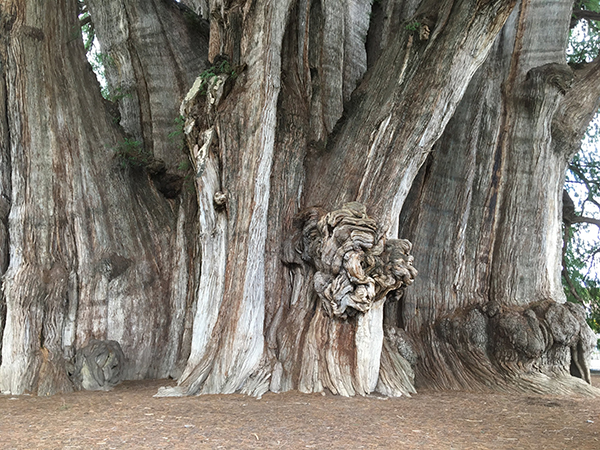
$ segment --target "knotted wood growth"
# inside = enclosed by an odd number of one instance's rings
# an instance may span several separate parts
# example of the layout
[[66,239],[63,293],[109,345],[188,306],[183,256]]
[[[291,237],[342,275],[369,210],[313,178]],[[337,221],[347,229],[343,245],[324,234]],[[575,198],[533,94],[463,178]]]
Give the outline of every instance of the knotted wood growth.
[[[560,304],[548,299],[525,306],[507,306],[493,302],[460,310],[436,322],[434,333],[439,341],[448,343],[439,347],[451,357],[434,355],[438,364],[454,374],[461,384],[466,387],[481,386],[483,379],[502,390],[511,392],[532,391],[543,394],[566,394],[574,392],[586,395],[598,395],[590,385],[589,357],[595,344],[594,334],[586,324],[584,311],[581,306],[571,303]],[[435,380],[441,385],[444,381],[440,378]]]
[[345,203],[342,208],[323,215],[319,218],[313,214],[306,222],[302,231],[303,237],[303,245],[302,258],[312,264],[316,269],[314,276],[314,287],[323,307],[329,316],[344,319],[357,313],[366,313],[376,303],[384,300],[391,293],[390,298],[397,299],[401,298],[404,287],[412,284],[417,274],[416,270],[412,265],[413,258],[410,254],[411,244],[408,240],[392,239],[386,241],[384,231],[375,220],[367,216],[365,206],[357,202]]
[[333,393],[346,396],[363,395],[376,391],[392,396],[409,395],[414,392],[414,374],[410,364],[400,353],[392,341],[387,342],[383,327],[383,306],[387,300],[401,299],[405,287],[412,283],[418,271],[412,266],[411,245],[407,240],[387,239],[384,227],[377,221],[369,217],[363,204],[351,201],[330,212],[315,207],[307,209],[296,216],[296,233],[285,248],[283,257],[293,279],[292,301],[279,329],[289,337],[279,340],[278,357],[280,368],[275,370],[270,389],[276,391],[296,388],[303,392],[320,392],[326,389]]
[[109,340],[96,340],[92,339],[88,345],[79,349],[75,355],[73,371],[71,377],[76,387],[87,390],[109,390],[123,380],[126,359],[120,345],[117,341]]

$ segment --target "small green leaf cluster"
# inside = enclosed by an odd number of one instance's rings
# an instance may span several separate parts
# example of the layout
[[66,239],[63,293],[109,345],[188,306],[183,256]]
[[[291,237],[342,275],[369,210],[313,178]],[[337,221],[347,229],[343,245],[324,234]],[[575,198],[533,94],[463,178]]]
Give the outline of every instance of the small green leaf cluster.
[[109,91],[108,88],[105,96],[103,93],[104,98],[112,102],[116,102],[121,100],[124,98],[132,98],[132,96],[131,92],[126,92],[122,87],[118,87]]
[[185,118],[184,117],[180,115],[174,121],[174,129],[168,135],[169,139],[174,139],[179,137],[183,135],[185,122]]
[[174,121],[174,126],[171,132],[168,133],[168,138],[170,142],[176,145],[179,150],[183,150],[185,146],[184,133],[185,117],[180,115]]
[[148,165],[152,159],[152,155],[146,150],[144,148],[141,141],[130,138],[126,138],[114,148],[115,155],[119,160],[121,167],[125,168],[129,167],[138,168],[144,167]]
[[419,21],[413,20],[405,25],[405,30],[412,32],[415,32],[419,30],[421,26],[421,24]]
[[182,171],[184,172],[189,170],[191,166],[189,160],[182,160],[177,166],[177,170]]
[[200,86],[199,92],[200,96],[206,94],[208,85],[210,81],[219,75],[224,74],[228,75],[234,79],[237,77],[237,73],[227,60],[222,60],[222,61],[212,66],[200,73],[199,77],[201,78],[202,82]]

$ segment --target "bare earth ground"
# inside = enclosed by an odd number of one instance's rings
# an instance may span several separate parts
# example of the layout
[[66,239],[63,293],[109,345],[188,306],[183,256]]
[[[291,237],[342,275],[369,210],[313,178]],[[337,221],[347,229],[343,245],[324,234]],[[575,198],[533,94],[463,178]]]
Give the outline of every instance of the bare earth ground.
[[[125,382],[110,392],[80,392],[46,398],[27,396],[0,396],[0,448],[7,449],[302,449],[371,449],[600,449],[600,399],[525,395],[479,394],[464,392],[445,393],[424,391],[410,398],[384,399],[376,397],[352,398],[293,392],[282,394],[267,394],[260,400],[240,395],[221,395],[181,398],[152,398],[160,385],[173,385],[172,381]],[[600,387],[600,376],[595,375],[593,384]]]

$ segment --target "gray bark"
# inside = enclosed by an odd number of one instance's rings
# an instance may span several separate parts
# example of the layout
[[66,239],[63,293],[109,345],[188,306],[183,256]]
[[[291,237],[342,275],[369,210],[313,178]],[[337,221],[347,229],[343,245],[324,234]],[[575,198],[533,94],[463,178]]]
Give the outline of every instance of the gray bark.
[[[219,32],[219,51],[231,51],[230,60],[238,61],[237,49],[246,50],[247,71],[235,81],[233,92],[216,107],[219,111],[213,123],[204,123],[193,117],[198,130],[191,138],[190,147],[202,149],[205,143],[203,130],[214,128],[219,136],[213,151],[221,169],[220,190],[228,192],[225,269],[220,310],[206,348],[193,353],[181,383],[184,393],[240,391],[260,394],[266,390],[298,388],[304,391],[328,390],[346,395],[365,394],[377,388],[393,395],[413,392],[409,364],[389,346],[383,346],[383,309],[374,308],[349,320],[330,319],[317,304],[313,286],[314,269],[293,263],[284,268],[281,263],[284,241],[299,230],[292,225],[294,216],[304,206],[320,204],[331,210],[345,201],[358,199],[369,205],[385,228],[394,227],[393,217],[421,163],[440,133],[467,85],[470,76],[481,63],[513,5],[496,1],[483,5],[465,3],[442,5],[440,15],[426,6],[418,16],[429,29],[428,39],[402,27],[396,35],[396,43],[385,51],[355,95],[353,113],[334,131],[325,150],[320,129],[328,130],[342,116],[335,97],[322,98],[345,84],[335,81],[344,71],[344,63],[365,68],[366,54],[357,51],[358,59],[345,60],[343,49],[331,44],[345,39],[334,18],[318,4],[279,5],[282,25],[289,22],[287,34],[265,35],[250,48],[223,40],[227,33]],[[273,96],[279,93],[278,69],[260,70],[252,60],[255,51],[281,53],[281,46],[290,50],[282,60],[284,97],[266,107],[257,80],[269,74],[268,83],[275,82]],[[246,130],[254,130],[253,120],[263,116],[248,114],[248,107],[269,115],[262,118],[261,129],[273,136],[256,150],[253,142],[245,144],[243,135],[231,136],[239,117],[244,117]],[[242,4],[228,13],[241,15],[244,26],[251,27],[269,17],[270,9],[251,10],[254,15],[244,16]],[[268,233],[252,232],[253,211],[259,211],[266,220],[267,204],[272,214]],[[262,172],[251,167],[258,162],[265,164],[271,178],[280,181],[269,192],[262,187]],[[383,351],[385,376],[372,375],[370,367],[379,367]],[[336,58],[316,59],[310,55],[337,50]],[[362,13],[363,21],[368,20],[364,8],[347,8],[345,14]],[[357,24],[356,35],[365,29],[360,20],[347,19],[343,23]],[[426,92],[424,102],[413,101],[418,91]],[[233,148],[244,150],[244,166],[238,162],[240,150],[232,153]],[[214,256],[215,266],[223,267],[223,257]],[[199,306],[197,314],[215,314]],[[232,17],[224,17],[219,24],[232,23]],[[212,175],[206,169],[204,186]],[[206,292],[201,292],[199,299],[212,297]],[[196,323],[210,320],[196,315]],[[317,26],[317,37],[307,31]],[[213,239],[224,239],[219,230]],[[338,69],[322,66],[337,63]],[[278,123],[270,121],[279,112]],[[389,164],[372,164],[387,159]],[[237,344],[241,332],[245,341]],[[306,177],[302,176],[303,166],[307,168]],[[267,314],[266,330],[262,317]],[[383,193],[377,186],[387,186]],[[320,109],[326,103],[330,109]]]
[[29,391],[43,395],[73,389],[65,367],[76,351],[93,339],[111,339],[119,342],[127,360],[123,372],[126,379],[155,378],[176,375],[185,355],[185,318],[192,306],[189,276],[194,273],[194,242],[189,242],[184,225],[188,212],[179,206],[186,200],[166,200],[141,169],[121,168],[113,150],[122,145],[125,136],[108,113],[93,74],[86,60],[78,26],[76,2],[66,0],[54,5],[32,7],[26,2],[5,2],[1,8],[4,33],[2,41],[2,181],[5,231],[4,254],[9,254],[3,286],[3,298],[6,303],[6,323],[3,335],[0,390],[16,394]]
[[[90,0],[88,4],[106,60],[109,83],[120,113],[120,126],[110,116],[86,63],[80,37],[70,39],[69,29],[78,27],[74,0],[61,0],[59,8],[27,8],[27,2],[5,2],[0,8],[5,33],[1,45],[0,190],[0,269],[5,271],[3,294],[6,305],[0,385],[3,392],[47,394],[74,387],[105,388],[120,378],[179,377],[179,386],[159,395],[241,392],[259,396],[267,390],[329,391],[345,395],[380,393],[392,396],[413,394],[418,384],[442,388],[489,388],[595,393],[568,373],[586,379],[590,337],[581,309],[562,303],[559,273],[561,189],[566,161],[598,101],[594,64],[582,70],[569,91],[572,73],[562,62],[571,9],[564,2],[495,0],[395,1],[294,1],[192,0],[186,1]],[[167,136],[181,113],[193,173],[177,170],[185,157]],[[125,361],[122,372],[117,352],[92,340],[119,342]],[[120,168],[111,147],[134,162],[134,167]],[[193,193],[184,188],[187,175],[196,187]],[[144,143],[128,149],[126,138]],[[85,362],[91,354],[98,367]]]
[[[577,375],[589,382],[589,374],[582,353],[591,352],[593,336],[576,305],[560,305],[565,301],[560,279],[562,188],[567,163],[572,151],[557,148],[552,118],[567,97],[574,74],[564,61],[565,39],[569,25],[570,5],[532,1],[521,3],[498,38],[486,63],[474,78],[457,111],[414,185],[401,217],[401,231],[420,249],[415,262],[421,273],[420,282],[408,293],[402,309],[388,312],[404,325],[418,347],[421,360],[417,367],[418,379],[425,385],[444,388],[467,388],[496,385],[506,390],[534,389],[540,392],[589,391],[586,386],[569,376],[571,365],[578,365]],[[594,105],[585,108],[588,119]]]

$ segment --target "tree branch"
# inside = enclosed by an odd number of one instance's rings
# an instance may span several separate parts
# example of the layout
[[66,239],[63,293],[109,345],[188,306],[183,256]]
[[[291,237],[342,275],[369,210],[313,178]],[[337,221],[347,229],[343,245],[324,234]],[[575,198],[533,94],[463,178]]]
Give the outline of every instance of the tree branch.
[[563,258],[563,264],[562,275],[566,282],[568,288],[570,292],[578,303],[585,305],[584,301],[578,293],[573,283],[565,266],[565,261]]
[[599,227],[600,229],[600,220],[598,219],[593,218],[584,216],[573,216],[570,221],[572,224],[581,223],[586,223],[595,225]]
[[574,9],[573,12],[573,17],[577,20],[583,19],[585,20],[589,20],[600,21],[600,13],[592,11],[579,9]]
[[575,75],[575,81],[572,87],[565,95],[553,119],[552,128],[553,140],[556,150],[570,159],[581,149],[581,141],[591,121],[598,110],[600,103],[600,57],[593,61],[574,68]]
[[585,185],[587,189],[588,193],[586,200],[595,205],[600,210],[600,203],[594,198],[592,184],[596,184],[594,182],[589,180],[585,175],[579,166],[575,164],[569,164],[569,170],[575,174]]

